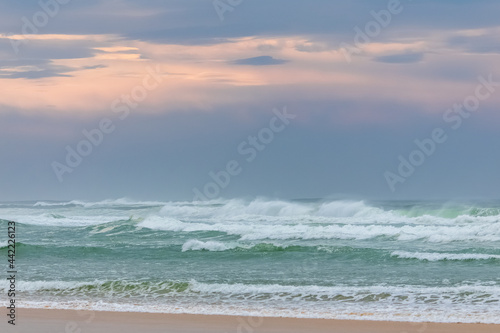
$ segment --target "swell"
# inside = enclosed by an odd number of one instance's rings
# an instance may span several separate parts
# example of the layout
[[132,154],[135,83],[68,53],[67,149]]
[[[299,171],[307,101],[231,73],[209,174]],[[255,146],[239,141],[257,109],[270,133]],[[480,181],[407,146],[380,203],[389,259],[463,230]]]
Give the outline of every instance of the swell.
[[[23,254],[31,254],[29,253],[38,254],[51,254],[53,255],[58,253],[62,256],[67,257],[71,255],[75,255],[73,258],[77,256],[81,256],[89,254],[112,254],[112,249],[105,246],[82,246],[74,245],[70,246],[68,245],[46,244],[32,244],[26,243],[16,242],[15,246],[16,248],[16,252]],[[0,244],[0,251],[7,251],[9,248],[7,242]]]
[[[275,284],[229,283],[215,283],[199,282],[195,280],[183,281],[176,280],[152,281],[137,281],[115,280],[86,282],[68,281],[39,281],[20,281],[17,286],[19,292],[29,294],[37,294],[55,296],[78,296],[85,295],[91,297],[100,296],[118,298],[143,298],[147,296],[156,298],[185,296],[203,298],[208,295],[219,295],[215,299],[233,299],[263,302],[271,300],[317,302],[370,303],[383,302],[397,304],[410,304],[414,303],[429,304],[500,304],[500,286],[488,284],[461,284],[449,286],[404,286],[373,285],[365,286],[341,285],[297,285]],[[2,282],[0,290],[6,291],[8,287],[6,282]]]
[[483,261],[500,261],[500,254],[492,254],[472,252],[473,253],[462,253],[464,252],[456,253],[428,252],[416,252],[398,251],[394,251],[391,256],[401,259],[415,260],[432,262],[435,261],[475,261],[479,260]]
[[293,253],[297,252],[310,253],[323,253],[339,255],[351,255],[355,254],[364,257],[364,256],[371,257],[375,255],[384,256],[388,256],[389,252],[377,249],[365,248],[358,248],[347,246],[312,245],[284,244],[277,244],[265,242],[250,244],[235,242],[223,242],[210,240],[208,241],[203,241],[195,239],[191,239],[182,244],[182,252],[195,251],[220,252],[241,253],[283,253],[288,252]]
[[460,216],[479,217],[485,217],[500,216],[500,203],[496,202],[470,203],[446,202],[411,201],[385,201],[374,202],[359,200],[286,200],[260,198],[250,200],[234,199],[190,202],[182,201],[175,202],[147,201],[139,201],[126,198],[110,199],[95,202],[78,200],[64,201],[49,201],[0,203],[0,209],[6,208],[55,209],[82,208],[87,209],[95,208],[116,210],[132,208],[136,209],[155,208],[161,208],[161,213],[166,216],[198,217],[202,216],[223,217],[247,215],[278,216],[314,216],[337,217],[371,217],[396,216],[413,218],[427,216],[452,219]]
[[494,203],[481,205],[477,204],[438,203],[397,201],[389,202],[374,202],[343,200],[297,200],[293,201],[261,199],[243,200],[237,199],[202,202],[178,202],[134,201],[126,199],[108,200],[97,202],[70,201],[64,202],[40,202],[25,204],[24,208],[6,208],[0,205],[0,217],[14,219],[25,224],[68,226],[96,225],[115,220],[127,219],[127,214],[135,214],[146,219],[153,217],[178,220],[191,223],[202,222],[236,222],[255,223],[261,221],[272,223],[298,223],[309,224],[342,223],[346,224],[359,223],[383,225],[405,224],[412,225],[438,224],[443,225],[493,223],[498,222],[500,217],[500,206]]
[[92,233],[93,230],[104,229],[111,226],[134,226],[145,219],[138,217],[131,215],[127,217],[103,216],[69,216],[53,213],[47,213],[42,215],[26,216],[21,219],[10,219],[0,218],[0,225],[4,223],[6,229],[8,222],[15,222],[16,226],[23,227],[24,230],[32,228],[63,228],[61,229],[70,228],[86,230]]
[[[355,247],[347,246],[317,245],[299,245],[295,244],[291,245],[267,243],[247,244],[243,244],[236,242],[203,241],[192,239],[184,243],[182,247],[183,252],[193,251],[224,252],[236,253],[240,252],[249,253],[272,253],[276,252],[281,253],[292,252],[315,253],[321,253],[339,259],[361,259],[369,261],[385,259],[385,260],[400,261],[414,260],[426,262],[443,261],[500,261],[500,251],[496,251],[491,249],[470,249],[466,251],[463,250],[455,252],[423,252],[395,251],[388,249]],[[483,253],[487,251],[491,253]]]
[[152,216],[139,223],[138,227],[147,228],[153,230],[188,233],[211,232],[218,232],[222,234],[237,236],[244,241],[277,240],[365,240],[381,238],[407,242],[412,241],[424,241],[434,243],[445,243],[462,241],[481,242],[495,242],[500,241],[500,221],[490,223],[436,224],[381,224],[373,221],[365,223],[351,223],[341,222],[319,223],[291,222],[287,219],[279,221],[262,220],[251,222],[245,221],[187,222],[173,218]]
[[98,208],[107,207],[112,208],[127,207],[142,208],[162,206],[165,205],[165,202],[153,201],[136,201],[125,198],[119,199],[110,199],[101,201],[93,202],[89,202],[77,200],[65,201],[66,202],[44,201],[39,201],[33,204],[32,207],[71,207]]
[[496,203],[487,204],[445,203],[393,201],[389,202],[373,202],[346,200],[334,200],[330,201],[322,200],[297,200],[293,201],[275,200],[261,198],[249,201],[236,199],[201,202],[170,202],[165,205],[160,212],[163,216],[191,218],[204,217],[229,217],[255,215],[264,216],[286,216],[339,217],[361,217],[390,219],[407,217],[411,218],[426,217],[424,216],[448,219],[454,219],[460,217],[487,217],[500,216],[500,205]]

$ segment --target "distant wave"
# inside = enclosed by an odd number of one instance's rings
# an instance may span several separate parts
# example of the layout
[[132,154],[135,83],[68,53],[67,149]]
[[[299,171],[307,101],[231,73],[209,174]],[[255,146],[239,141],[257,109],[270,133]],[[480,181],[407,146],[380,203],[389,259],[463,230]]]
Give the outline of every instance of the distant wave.
[[[329,201],[314,200],[293,201],[260,199],[250,200],[233,199],[227,200],[222,199],[204,202],[176,202],[134,201],[125,198],[95,202],[72,201],[64,202],[43,202],[31,203],[29,208],[0,208],[0,217],[26,224],[67,227],[100,225],[134,218],[138,223],[136,227],[162,231],[187,232],[219,232],[229,235],[237,235],[244,241],[277,240],[350,239],[363,240],[381,237],[403,241],[424,240],[437,243],[441,242],[466,241],[492,242],[500,241],[500,216],[496,207],[484,208],[468,205],[391,202],[375,204],[362,201],[337,200]],[[66,209],[71,206],[75,209]]]
[[269,243],[248,244],[244,244],[233,242],[228,244],[216,241],[203,241],[192,239],[183,244],[182,248],[182,252],[191,251],[208,251],[215,252],[228,251],[251,252],[282,252],[288,250],[298,250],[300,249],[305,250],[312,249],[319,250],[323,246],[312,246],[284,245],[280,245]]
[[[114,294],[117,296],[126,297],[134,296],[143,298],[146,295],[153,295],[156,293],[166,293],[164,292],[178,293],[186,291],[190,286],[189,282],[166,281],[158,282],[122,281],[118,280],[106,281],[94,281],[90,282],[74,281],[45,281],[41,280],[33,281],[21,281],[17,283],[16,288],[18,291],[26,293],[43,292],[48,295],[59,296],[80,296],[87,295],[94,296],[98,295],[103,296]],[[0,281],[0,290],[7,291],[9,287],[7,281]]]
[[93,202],[88,202],[76,200],[69,201],[63,202],[45,202],[41,201],[37,202],[32,206],[36,207],[46,207],[69,206],[80,206],[85,208],[98,207],[128,206],[163,206],[167,203],[156,201],[135,201],[130,199],[124,198],[118,199],[110,199],[101,201]]
[[[37,245],[33,245],[19,242],[20,241],[16,241],[15,245],[17,249],[21,247],[26,247],[35,246]],[[3,249],[7,249],[9,246],[8,240],[4,242],[0,242],[0,250]]]
[[216,231],[230,235],[238,235],[243,240],[249,241],[264,240],[285,240],[300,239],[304,240],[325,239],[351,239],[362,240],[383,237],[393,238],[404,241],[420,240],[424,239],[430,242],[439,243],[458,241],[472,241],[487,242],[500,241],[500,222],[487,224],[441,225],[380,225],[376,223],[364,224],[323,224],[317,225],[305,223],[297,223],[287,224],[287,219],[277,223],[270,223],[265,220],[263,222],[255,221],[251,223],[245,222],[221,222],[215,223],[193,222],[184,222],[174,218],[151,216],[140,222],[137,226],[157,230],[184,232]]
[[481,254],[465,253],[461,254],[445,253],[428,253],[416,252],[395,251],[391,255],[399,258],[410,259],[415,259],[429,261],[457,260],[483,260],[500,259],[500,255],[486,254]]
[[5,220],[14,221],[18,224],[41,226],[62,227],[80,227],[104,224],[117,221],[127,220],[131,217],[125,214],[121,215],[85,215],[80,213],[63,215],[51,213],[43,213],[41,214],[21,214],[2,216],[1,218]]
[[[262,301],[273,299],[300,299],[306,301],[324,302],[329,301],[351,303],[361,302],[370,303],[384,300],[399,303],[426,303],[430,301],[434,303],[452,303],[476,302],[485,303],[500,303],[500,285],[460,285],[432,287],[416,286],[395,286],[381,285],[359,286],[340,285],[334,286],[266,284],[218,283],[204,283],[193,280],[187,281],[99,281],[88,282],[58,281],[39,281],[19,281],[17,288],[20,292],[29,292],[41,291],[51,295],[71,295],[78,296],[84,294],[88,296],[113,294],[117,296],[143,298],[145,294],[158,297],[162,295],[177,294],[203,295],[216,293],[226,297],[236,297],[240,299],[258,299]],[[0,288],[4,293],[8,288],[8,281],[1,281]]]
[[92,202],[77,200],[56,202],[48,201],[39,201],[29,206],[40,209],[51,209],[77,207],[88,209],[98,208],[121,211],[129,209],[158,208],[160,216],[192,221],[201,220],[221,220],[234,221],[243,220],[250,221],[260,218],[280,220],[285,218],[290,220],[314,223],[333,221],[350,221],[363,222],[370,221],[385,224],[407,223],[422,224],[438,222],[442,224],[469,223],[477,221],[490,222],[500,221],[500,206],[482,207],[478,205],[466,204],[443,204],[419,202],[407,203],[403,202],[370,203],[365,201],[343,200],[301,200],[291,201],[261,198],[252,200],[232,199],[227,200],[223,199],[208,201],[186,202],[137,201],[125,198]]
[[[102,254],[111,255],[112,248],[106,246],[92,245],[83,246],[81,245],[56,244],[32,244],[26,243],[16,242],[16,250],[23,249],[23,253],[35,253],[39,255],[43,253],[45,254],[54,255],[60,254],[62,251],[68,254],[71,252],[83,256],[91,254]],[[8,243],[0,243],[0,250],[6,250],[8,247]]]
[[190,240],[183,244],[182,248],[182,252],[185,252],[190,250],[194,251],[198,250],[219,251],[224,251],[230,249],[230,247],[229,247],[223,243],[215,241],[207,241],[205,242],[197,240]]
[[85,204],[84,202],[75,200],[71,200],[73,201],[65,202],[47,202],[39,201],[32,205],[35,207],[48,207],[67,206],[84,206]]
[[172,201],[168,202],[158,201],[135,200],[126,198],[100,200],[98,201],[70,200],[66,201],[56,201],[20,202],[0,203],[0,209],[27,207],[47,208],[54,207],[75,207],[92,208],[96,207],[107,208],[130,206],[160,207],[162,215],[176,217],[204,217],[211,216],[228,217],[253,215],[262,216],[302,216],[347,218],[351,217],[390,218],[420,218],[431,217],[444,219],[500,217],[500,203],[480,204],[452,203],[443,203],[419,201],[410,202],[402,201],[372,202],[361,200],[286,200],[259,198],[253,200],[233,199],[220,199],[208,201]]
[[421,203],[389,202],[385,204],[370,204],[364,201],[337,200],[333,201],[299,201],[267,200],[263,199],[247,200],[234,199],[226,200],[219,199],[214,201],[198,202],[170,202],[163,206],[159,212],[160,216],[182,220],[212,222],[224,220],[230,222],[246,221],[251,223],[264,220],[279,223],[285,221],[297,223],[354,223],[361,224],[365,223],[388,224],[432,224],[449,225],[478,223],[492,223],[500,221],[500,210],[494,207],[488,208],[477,207],[469,205],[443,205]]
[[246,216],[250,215],[259,216],[280,216],[284,217],[295,216],[309,216],[342,217],[369,216],[375,214],[382,214],[385,212],[379,208],[367,206],[363,201],[336,201],[321,203],[313,203],[293,202],[278,200],[269,200],[257,199],[249,202],[237,199],[223,201],[193,202],[194,203],[184,202],[171,202],[166,204],[161,210],[161,214],[165,216],[178,217],[182,216],[186,218],[193,217],[223,217]]

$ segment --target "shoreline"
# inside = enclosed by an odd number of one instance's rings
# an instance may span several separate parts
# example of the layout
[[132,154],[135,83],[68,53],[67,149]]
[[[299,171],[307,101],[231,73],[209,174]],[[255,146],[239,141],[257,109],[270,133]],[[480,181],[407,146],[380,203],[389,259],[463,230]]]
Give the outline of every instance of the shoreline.
[[329,332],[360,333],[364,332],[377,333],[424,333],[464,333],[474,332],[495,333],[500,331],[500,324],[439,323],[354,320],[321,319],[301,318],[267,317],[256,317],[224,315],[177,314],[78,310],[18,308],[16,314],[16,326],[7,323],[6,308],[2,313],[1,331],[8,329],[19,332],[49,332],[53,333],[62,332],[97,332],[122,333],[148,332],[225,333],[234,332],[239,333],[243,332],[254,333],[262,332],[285,333],[324,333]]

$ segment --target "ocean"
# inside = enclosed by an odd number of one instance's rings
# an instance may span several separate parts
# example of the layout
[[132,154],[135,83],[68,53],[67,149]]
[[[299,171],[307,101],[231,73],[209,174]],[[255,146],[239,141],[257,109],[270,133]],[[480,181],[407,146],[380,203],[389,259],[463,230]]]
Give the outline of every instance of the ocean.
[[[76,201],[60,202],[45,201],[0,203],[0,257],[8,270],[8,221],[16,222],[16,304],[23,307],[173,313],[218,314],[404,321],[465,322],[500,323],[500,202],[457,203],[429,201],[282,200],[260,199],[237,199],[200,202],[138,202],[126,199],[91,202]],[[10,282],[2,278],[0,289],[7,296]],[[6,297],[1,297],[0,304],[7,305]]]

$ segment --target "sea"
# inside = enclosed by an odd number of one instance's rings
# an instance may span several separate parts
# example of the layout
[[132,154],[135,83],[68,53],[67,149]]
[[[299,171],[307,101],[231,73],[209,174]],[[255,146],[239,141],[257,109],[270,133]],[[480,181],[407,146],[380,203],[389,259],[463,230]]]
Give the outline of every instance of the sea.
[[[0,202],[0,272],[8,277],[8,221],[16,223],[16,303],[18,307],[144,312],[322,318],[427,322],[500,323],[500,202],[386,201],[323,199],[288,200],[256,198],[252,199],[223,199],[195,202],[156,202],[121,199],[96,202],[77,201]],[[7,305],[10,282],[3,278],[0,282],[0,305]]]

